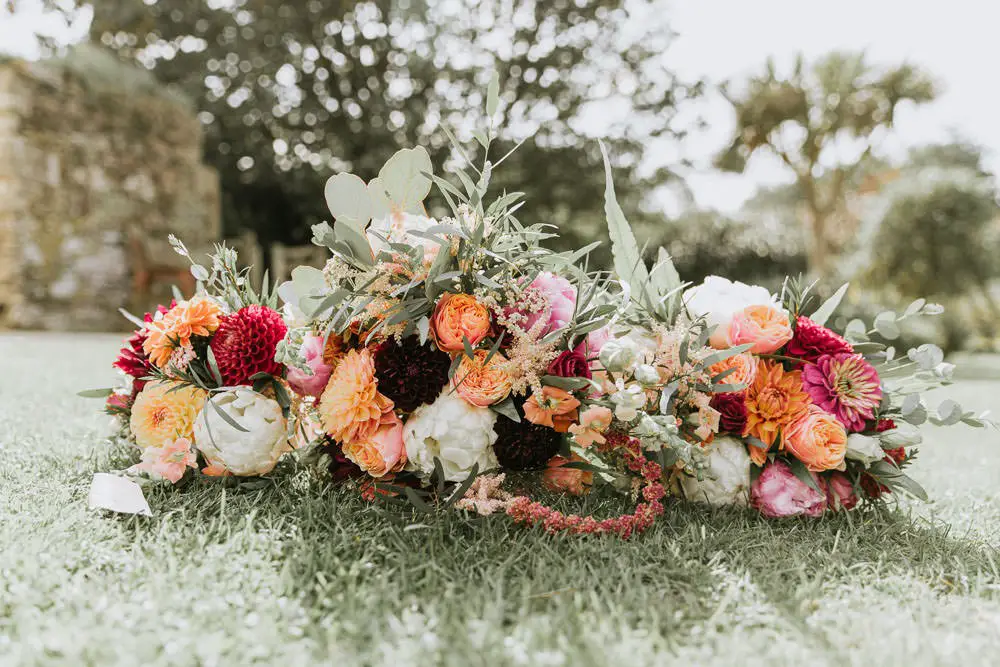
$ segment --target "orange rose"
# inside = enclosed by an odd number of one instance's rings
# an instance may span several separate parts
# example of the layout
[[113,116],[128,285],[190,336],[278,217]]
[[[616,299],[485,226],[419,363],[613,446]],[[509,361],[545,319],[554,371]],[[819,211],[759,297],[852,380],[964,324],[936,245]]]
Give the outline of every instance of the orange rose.
[[721,327],[713,333],[710,342],[714,347],[725,348],[750,343],[754,344],[750,351],[755,354],[769,354],[775,352],[791,340],[793,335],[788,315],[783,311],[769,305],[751,305],[736,313],[727,327]]
[[724,384],[743,385],[744,389],[754,382],[757,372],[758,358],[748,352],[734,355],[709,367],[708,372],[713,377],[720,375],[732,369],[730,373],[719,381]]
[[491,329],[491,320],[489,310],[472,296],[467,294],[449,294],[442,297],[435,307],[430,321],[432,334],[439,349],[448,352],[458,352],[464,349],[463,338],[467,339],[471,345],[475,346],[487,336]]
[[486,362],[489,352],[485,350],[476,350],[474,360],[464,355],[453,379],[453,383],[459,396],[472,405],[480,407],[486,407],[502,401],[509,395],[512,387],[512,379],[503,366],[508,360],[497,352]]
[[590,492],[593,482],[593,472],[564,466],[569,462],[584,462],[583,458],[573,453],[569,459],[559,456],[554,456],[548,463],[542,477],[543,486],[547,489],[554,492],[564,492],[573,495],[585,495]]
[[820,472],[828,470],[844,470],[847,445],[847,434],[843,425],[834,417],[817,406],[813,405],[806,412],[793,422],[786,433],[785,448],[806,465],[811,472]]
[[381,478],[390,473],[399,472],[405,466],[407,459],[403,441],[403,424],[395,414],[390,412],[383,420],[377,431],[369,438],[342,445],[344,455],[372,477]]

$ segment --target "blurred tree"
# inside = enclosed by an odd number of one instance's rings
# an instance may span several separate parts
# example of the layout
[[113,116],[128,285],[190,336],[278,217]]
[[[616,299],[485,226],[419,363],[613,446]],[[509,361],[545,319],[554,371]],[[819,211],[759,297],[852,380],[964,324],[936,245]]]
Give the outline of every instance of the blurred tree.
[[423,144],[430,150],[437,169],[453,158],[441,125],[469,139],[473,119],[481,115],[487,81],[495,68],[502,78],[500,135],[510,144],[534,134],[497,172],[495,186],[524,191],[530,196],[525,218],[562,225],[567,246],[592,239],[602,215],[603,174],[593,134],[608,136],[616,156],[619,198],[627,212],[638,211],[645,190],[670,177],[664,169],[640,179],[639,168],[650,140],[673,134],[674,108],[679,101],[700,94],[700,85],[683,85],[664,67],[662,56],[672,36],[662,14],[649,3],[618,0],[461,0],[292,1],[104,0],[93,3],[92,38],[152,70],[161,82],[179,87],[196,101],[206,132],[206,157],[222,175],[226,229],[255,228],[262,242],[302,243],[309,239],[309,225],[328,216],[322,195],[324,180],[333,173],[348,170],[369,179],[397,147]]
[[[904,101],[920,103],[934,99],[934,85],[925,73],[907,64],[879,72],[868,65],[863,54],[831,53],[807,68],[800,55],[789,77],[780,76],[770,60],[764,73],[751,78],[740,95],[732,95],[726,86],[722,90],[736,110],[736,128],[729,146],[717,156],[716,165],[723,170],[742,172],[753,153],[767,150],[777,156],[793,172],[798,192],[804,203],[810,272],[820,277],[830,275],[839,244],[833,228],[838,220],[833,214],[844,207],[845,194],[859,166],[866,164],[876,145],[878,138],[892,127],[897,107]],[[853,150],[853,158],[833,161],[832,153]]]

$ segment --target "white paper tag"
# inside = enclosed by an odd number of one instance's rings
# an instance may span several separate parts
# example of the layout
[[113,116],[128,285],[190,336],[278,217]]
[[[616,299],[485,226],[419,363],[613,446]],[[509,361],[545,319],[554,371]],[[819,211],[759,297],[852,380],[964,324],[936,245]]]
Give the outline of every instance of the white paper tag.
[[120,476],[104,473],[96,473],[93,478],[89,496],[89,508],[94,509],[104,509],[120,513],[133,514],[152,516],[152,512],[143,494],[140,486],[131,480]]

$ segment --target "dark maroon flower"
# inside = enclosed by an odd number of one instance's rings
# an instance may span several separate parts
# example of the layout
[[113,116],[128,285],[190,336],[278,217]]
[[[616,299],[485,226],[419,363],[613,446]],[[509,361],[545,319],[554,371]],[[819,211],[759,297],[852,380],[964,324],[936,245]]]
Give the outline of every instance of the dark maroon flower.
[[709,405],[720,413],[720,426],[722,431],[735,434],[742,435],[747,421],[747,413],[743,391],[714,394]]
[[868,473],[863,473],[860,480],[860,485],[869,499],[876,499],[880,497],[885,493],[891,493],[891,489],[882,484],[874,477]]
[[853,348],[849,342],[831,330],[814,322],[808,318],[800,316],[797,320],[796,328],[792,339],[786,347],[786,355],[794,357],[799,357],[808,361],[815,361],[819,356],[854,352]]
[[330,456],[330,462],[328,466],[328,470],[333,482],[339,484],[351,479],[365,476],[365,472],[353,462],[349,460],[343,452],[341,443],[328,437],[325,437],[321,446],[323,452]]
[[500,414],[493,427],[498,437],[494,445],[494,451],[501,466],[510,470],[543,470],[548,462],[558,451],[563,436],[550,427],[529,423],[522,415],[521,422],[516,422]]
[[411,412],[422,405],[434,402],[448,382],[451,362],[449,355],[439,350],[433,344],[421,344],[417,336],[411,336],[398,343],[393,337],[381,344],[374,353],[375,373],[378,383],[378,391],[394,402],[396,408],[404,412]]
[[573,350],[563,351],[555,360],[553,360],[550,364],[547,370],[548,374],[561,377],[582,377],[590,379],[592,375],[589,363],[585,355],[581,352]]
[[283,366],[274,360],[277,345],[285,336],[287,327],[279,313],[272,309],[258,305],[250,305],[221,318],[220,326],[212,338],[210,346],[215,357],[225,386],[248,385],[251,377],[259,373],[266,373],[276,377],[282,374]]
[[[121,349],[118,358],[112,365],[128,375],[136,379],[148,376],[152,369],[152,365],[147,355],[143,349],[143,345],[147,337],[147,331],[144,327],[134,332],[127,340]],[[153,321],[154,317],[153,313],[145,313],[143,321],[147,324]],[[157,311],[162,315],[170,309],[158,304]],[[170,308],[177,303],[172,300]]]

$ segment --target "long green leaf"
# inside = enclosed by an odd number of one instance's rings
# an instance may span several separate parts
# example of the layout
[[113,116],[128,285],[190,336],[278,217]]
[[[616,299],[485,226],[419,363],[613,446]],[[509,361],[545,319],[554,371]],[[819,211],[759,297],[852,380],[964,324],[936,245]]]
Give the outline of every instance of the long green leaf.
[[[614,262],[614,269],[620,279],[631,287],[634,298],[648,297],[649,273],[642,259],[638,245],[632,230],[616,198],[614,187],[612,170],[607,150],[603,142],[599,142],[604,162],[606,179],[605,200],[605,211]],[[649,298],[639,301],[647,306],[651,306]]]

